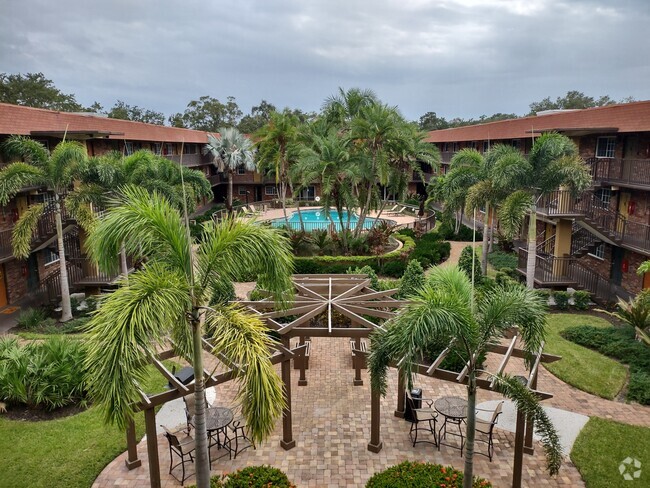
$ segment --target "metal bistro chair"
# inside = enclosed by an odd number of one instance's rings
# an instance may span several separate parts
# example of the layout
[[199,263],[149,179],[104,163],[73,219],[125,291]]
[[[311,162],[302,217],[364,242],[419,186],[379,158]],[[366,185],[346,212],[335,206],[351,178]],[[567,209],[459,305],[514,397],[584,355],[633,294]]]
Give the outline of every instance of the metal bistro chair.
[[[425,399],[421,399],[428,406],[424,408],[416,408],[416,404],[409,391],[406,391],[406,399],[412,412],[411,423],[409,434],[414,447],[416,443],[429,443],[438,446],[438,442],[436,426],[437,418],[438,414],[433,407],[433,400]],[[433,442],[430,440],[418,440],[418,431],[422,431],[430,433],[433,437]],[[421,426],[420,424],[426,424]]]
[[[170,468],[169,473],[178,480],[178,478],[171,472],[180,465],[182,468],[182,476],[179,481],[183,484],[186,478],[185,469],[185,464],[189,462],[194,464],[194,458],[193,453],[195,449],[195,443],[194,439],[183,431],[173,432],[169,431],[166,427],[161,425],[165,432],[165,436],[169,442],[170,456]],[[174,465],[174,453],[179,457],[179,462]]]
[[[193,393],[182,397],[185,405],[185,410],[187,426],[187,430],[188,436],[191,432],[191,430],[194,426],[192,420],[195,414],[195,397]],[[219,432],[212,432],[209,436],[209,449],[215,445],[222,445],[222,444]],[[205,404],[206,406],[206,415],[209,408],[209,405],[206,398]]]
[[227,441],[229,445],[231,453],[235,459],[239,453],[251,447],[255,450],[256,448],[255,444],[248,436],[248,427],[245,423],[245,419],[242,417],[238,417],[227,427],[233,432],[234,436],[229,436]]
[[486,443],[488,447],[487,454],[477,451],[474,452],[488,457],[491,462],[494,450],[493,439],[493,430],[498,421],[499,414],[501,415],[504,402],[500,401],[494,410],[476,409],[478,411],[492,412],[492,415],[489,421],[477,418],[475,430],[478,435],[477,435],[474,442],[481,442]]

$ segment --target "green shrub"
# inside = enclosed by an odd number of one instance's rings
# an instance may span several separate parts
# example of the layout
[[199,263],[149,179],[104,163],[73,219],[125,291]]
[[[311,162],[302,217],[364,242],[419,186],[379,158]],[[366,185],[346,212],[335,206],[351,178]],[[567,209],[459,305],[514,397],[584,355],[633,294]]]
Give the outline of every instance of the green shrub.
[[379,282],[379,286],[376,291],[384,291],[399,288],[401,281],[401,279],[393,279],[387,278],[389,279],[380,279]]
[[22,329],[29,330],[35,329],[42,326],[53,325],[56,321],[48,317],[46,311],[40,308],[28,308],[20,313],[17,319],[17,326]]
[[[455,225],[455,220],[453,217],[449,218],[443,214],[440,220],[440,225],[436,228],[436,232],[445,240],[456,241],[473,241],[474,237],[474,230],[462,224],[458,233],[454,233]],[[477,230],[476,233],[475,238],[477,242],[482,241],[482,233]]]
[[0,338],[0,400],[13,404],[24,404],[31,408],[43,407],[51,410],[83,400],[85,396],[84,367],[85,350],[81,341],[58,337],[53,337],[43,341],[21,345],[13,338]]
[[518,256],[513,253],[507,253],[500,250],[496,250],[488,254],[488,261],[492,267],[498,271],[504,269],[502,268],[516,269],[518,264]]
[[537,294],[542,297],[548,302],[548,300],[551,296],[552,295],[552,291],[547,289],[536,289]]
[[[397,465],[392,466],[372,476],[366,484],[366,488],[458,488],[463,486],[463,472],[450,467],[446,467],[436,464],[405,461]],[[492,486],[488,481],[475,477],[473,484],[473,488],[488,488]]]
[[234,285],[231,281],[227,280],[220,280],[214,283],[212,290],[213,295],[210,301],[210,305],[224,305],[231,301],[236,299],[236,295]]
[[[497,271],[496,275],[495,276],[495,281],[497,284],[502,286],[517,283],[520,281],[516,279],[514,279],[507,273],[503,271]],[[506,269],[508,268],[503,268]]]
[[421,238],[415,241],[415,249],[411,255],[411,259],[416,259],[419,261],[423,268],[438,264],[448,258],[451,250],[451,244],[448,242],[442,241],[439,235],[435,232],[431,232],[423,235]]
[[375,271],[371,266],[365,266],[361,268],[348,268],[346,271],[347,274],[367,274],[370,281],[370,288],[378,291],[380,289],[380,285],[378,277]]
[[555,306],[560,310],[567,310],[569,307],[569,302],[570,296],[568,292],[564,291],[555,291],[551,294],[555,302]]
[[573,296],[574,304],[575,308],[579,310],[587,310],[591,301],[591,294],[587,291],[579,290],[574,292]]
[[632,326],[604,328],[585,326],[567,328],[562,334],[564,338],[585,347],[592,349],[629,365],[630,371],[630,378],[627,399],[646,405],[650,405],[650,348],[644,344],[635,340],[635,332]]
[[410,237],[415,240],[417,237],[416,233],[413,229],[407,228],[403,228],[405,229],[400,229],[399,232],[402,235]]
[[480,283],[482,277],[480,260],[475,249],[471,246],[466,246],[461,252],[458,263],[458,268],[462,270],[471,281],[472,275],[472,267],[474,273],[475,283]]
[[405,298],[416,293],[425,283],[425,276],[424,271],[419,261],[415,259],[409,261],[400,283],[398,294],[400,298]]
[[406,269],[406,264],[402,261],[390,261],[382,266],[381,273],[386,276],[397,278],[401,277],[404,273]]
[[[456,344],[442,362],[440,368],[458,373],[460,373],[465,366],[469,358],[467,355],[466,351],[461,344]],[[443,350],[449,346],[449,340],[443,339],[437,339],[424,345],[422,349],[426,359],[432,362],[436,359]],[[482,365],[486,357],[484,352],[478,359],[479,365]]]
[[[290,482],[286,474],[280,470],[270,466],[265,465],[261,466],[250,466],[231,473],[219,476],[213,476],[210,481],[210,488],[247,488],[251,487],[256,488],[295,488],[294,484]],[[196,485],[192,485],[187,488],[196,488]]]

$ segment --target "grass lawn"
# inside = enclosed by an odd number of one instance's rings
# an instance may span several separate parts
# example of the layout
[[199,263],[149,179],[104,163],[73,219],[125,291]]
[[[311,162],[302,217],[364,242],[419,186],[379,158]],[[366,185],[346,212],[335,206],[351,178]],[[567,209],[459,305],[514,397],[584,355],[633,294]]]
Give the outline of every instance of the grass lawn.
[[581,325],[590,325],[596,327],[611,327],[610,323],[604,319],[589,315],[567,314],[550,314],[547,320],[547,334],[545,352],[562,356],[562,360],[543,365],[551,372],[563,381],[581,390],[612,400],[624,386],[627,375],[627,370],[624,365],[599,353],[578,345],[561,337],[560,332],[569,327]]
[[[635,487],[650,486],[650,428],[631,426],[595,417],[592,417],[580,433],[575,443],[570,456],[580,473],[588,488],[606,488],[631,486]],[[642,464],[640,478],[627,482],[619,472],[619,464],[628,457],[639,460]],[[628,468],[628,472],[633,472],[634,468]]]
[[[113,426],[104,426],[102,418],[97,408],[91,408],[79,414],[56,420],[35,422],[7,420],[0,415],[0,476],[0,484],[1,488],[24,487],[62,487],[73,488],[90,487],[103,468],[119,454],[126,450],[126,434]],[[154,373],[153,367],[150,379],[142,388],[148,392],[162,392],[167,382],[160,373]],[[144,416],[139,413],[136,417],[136,427],[138,438],[144,436]]]

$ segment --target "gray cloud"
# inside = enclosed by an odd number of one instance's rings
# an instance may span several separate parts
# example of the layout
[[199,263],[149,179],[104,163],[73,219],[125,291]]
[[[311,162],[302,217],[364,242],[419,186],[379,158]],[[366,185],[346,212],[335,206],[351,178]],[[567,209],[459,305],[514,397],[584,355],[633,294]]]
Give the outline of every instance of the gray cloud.
[[0,72],[43,71],[62,90],[75,93],[80,102],[89,104],[96,100],[109,107],[118,99],[167,113],[183,110],[188,101],[207,94],[223,100],[232,94],[245,112],[263,98],[277,105],[317,111],[323,100],[340,86],[371,88],[387,103],[399,106],[405,116],[413,120],[431,109],[447,117],[467,117],[498,112],[525,113],[530,102],[576,89],[594,96],[607,94],[615,98],[631,95],[639,99],[650,99],[650,66],[644,58],[650,44],[645,33],[650,20],[650,4],[645,0],[632,1],[580,0],[326,0],[206,1],[138,0],[88,1],[73,0],[0,0]]

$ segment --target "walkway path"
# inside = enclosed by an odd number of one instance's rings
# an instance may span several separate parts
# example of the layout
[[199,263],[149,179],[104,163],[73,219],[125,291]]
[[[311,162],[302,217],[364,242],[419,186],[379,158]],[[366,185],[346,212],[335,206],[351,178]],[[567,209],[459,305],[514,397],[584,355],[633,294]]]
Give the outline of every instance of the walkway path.
[[[454,241],[449,241],[451,246],[449,258],[439,265],[441,266],[450,266],[458,264],[459,259],[462,251],[465,247],[472,245],[472,242]],[[479,247],[481,244],[481,242],[477,242],[474,247]]]
[[[285,452],[279,445],[282,429],[279,421],[272,436],[255,450],[244,451],[236,460],[221,459],[213,464],[213,474],[231,471],[248,465],[271,464],[285,471],[298,487],[362,487],[371,474],[407,459],[449,464],[462,469],[463,461],[458,451],[444,446],[438,451],[425,443],[413,448],[408,439],[409,424],[393,416],[396,392],[396,374],[391,370],[387,397],[382,400],[381,425],[384,448],[378,455],[367,451],[370,429],[370,396],[367,371],[363,373],[364,386],[352,387],[354,372],[351,368],[349,345],[347,339],[313,339],[307,386],[297,387],[297,370],[292,373],[293,421],[296,448]],[[650,408],[623,404],[597,398],[566,385],[542,368],[539,379],[539,389],[556,395],[544,405],[574,412],[614,419],[637,425],[650,425]],[[510,486],[513,458],[513,433],[497,428],[495,442],[495,457],[492,463],[480,455],[475,460],[476,474],[491,480],[496,488]],[[538,445],[533,456],[524,456],[524,486],[585,486],[571,462],[567,460],[556,478],[551,478],[545,471],[543,449]],[[148,472],[145,443],[141,442],[138,449],[144,466],[129,472],[124,465],[124,453],[112,462],[96,480],[95,487],[133,486],[148,487]],[[415,383],[423,389],[425,398],[435,398],[448,395],[465,396],[465,387],[418,375]],[[163,486],[180,486],[167,472],[169,460],[166,440],[160,435],[159,447]],[[232,383],[217,387],[217,403],[227,405],[233,402]],[[510,373],[523,373],[524,367],[522,360],[513,358],[507,367]],[[499,395],[493,392],[479,391],[479,402],[498,399]],[[497,356],[488,356],[488,370],[494,370],[499,361]]]

